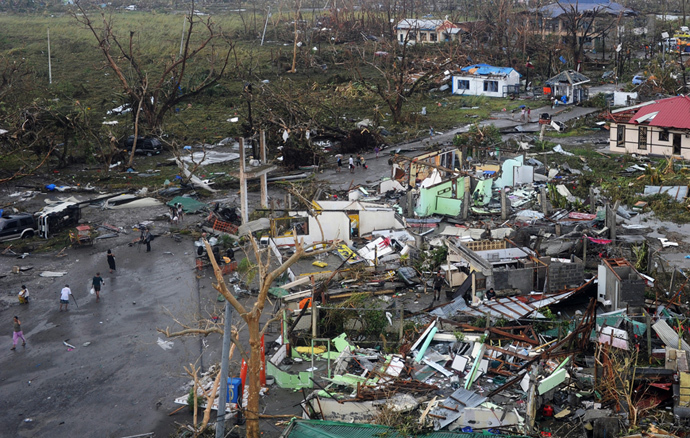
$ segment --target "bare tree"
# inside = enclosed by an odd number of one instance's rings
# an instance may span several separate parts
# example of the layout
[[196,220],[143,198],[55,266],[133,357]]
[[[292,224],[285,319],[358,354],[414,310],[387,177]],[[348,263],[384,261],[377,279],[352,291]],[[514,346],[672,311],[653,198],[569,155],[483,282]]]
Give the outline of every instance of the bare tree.
[[[96,40],[108,67],[114,72],[137,118],[141,112],[142,121],[153,134],[160,134],[165,117],[174,107],[214,85],[224,75],[233,46],[209,16],[203,20],[194,13],[194,2],[191,3],[190,12],[187,17],[188,26],[183,47],[179,54],[171,53],[161,69],[148,70],[144,67],[148,64],[141,61],[135,49],[134,38],[135,32],[130,30],[128,39],[122,43],[114,29],[110,18],[101,12],[101,28],[94,23],[80,2],[76,2],[78,13],[73,14],[75,20],[90,30]],[[196,26],[202,26],[206,34],[197,42],[191,42],[198,39]],[[197,68],[202,74],[191,74],[189,70],[202,64],[200,59],[204,59],[203,69]],[[227,51],[217,49],[216,41],[227,47]],[[138,119],[135,123],[135,131],[138,126]]]
[[[303,240],[298,240],[294,230],[295,242],[294,253],[278,267],[271,271],[272,252],[270,248],[260,249],[255,239],[250,235],[251,247],[257,262],[256,266],[259,285],[259,291],[257,299],[251,308],[246,307],[235,298],[227,287],[222,270],[219,266],[213,254],[210,244],[204,240],[217,283],[214,287],[233,307],[246,324],[249,336],[249,354],[240,349],[241,356],[248,358],[248,385],[247,389],[248,397],[246,409],[247,433],[248,438],[260,438],[259,421],[259,404],[261,353],[261,338],[268,328],[270,323],[277,319],[273,316],[262,327],[260,322],[268,297],[268,292],[273,282],[302,257],[316,255],[333,250],[338,242],[327,243],[320,242],[322,249],[306,252]],[[172,332],[167,328],[159,331],[169,337],[197,335],[206,336],[212,333],[223,333],[222,325],[215,323],[206,322],[202,327],[196,328],[178,322],[184,329],[177,332]],[[237,345],[237,334],[232,337],[233,343]]]
[[614,15],[607,11],[608,7],[606,4],[597,5],[587,9],[580,9],[579,2],[569,3],[564,3],[558,2],[558,5],[563,12],[559,18],[562,24],[562,28],[566,34],[566,43],[573,60],[575,66],[577,66],[583,61],[584,49],[589,39],[593,39],[606,34],[610,28],[616,24],[616,20],[612,19]]
[[[368,59],[365,51],[353,52],[352,64],[355,76],[367,89],[380,97],[388,107],[391,112],[394,124],[403,121],[403,108],[406,101],[419,87],[444,69],[451,61],[450,59],[425,64],[423,68],[417,65],[415,60],[411,53],[413,49],[408,40],[408,33],[401,44],[394,40],[375,44],[371,52],[373,60]],[[361,66],[362,62],[367,66],[374,69],[379,75],[364,74]],[[413,77],[411,73],[418,73],[418,77]]]

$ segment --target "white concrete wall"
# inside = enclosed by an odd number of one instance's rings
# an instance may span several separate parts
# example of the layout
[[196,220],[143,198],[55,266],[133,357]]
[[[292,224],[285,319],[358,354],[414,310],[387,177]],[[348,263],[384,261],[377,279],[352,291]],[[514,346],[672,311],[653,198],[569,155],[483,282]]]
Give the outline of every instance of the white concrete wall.
[[359,235],[364,235],[376,230],[399,229],[405,228],[395,217],[395,213],[392,211],[361,211],[359,214]]
[[[452,93],[460,95],[471,95],[493,97],[503,97],[504,90],[504,86],[511,85],[518,85],[520,81],[519,74],[514,70],[509,76],[505,77],[464,76],[452,76]],[[484,91],[484,81],[494,81],[498,82],[498,88],[496,92],[492,92]],[[459,89],[459,85],[461,80],[468,80],[470,88],[465,90]]]
[[678,130],[668,129],[669,137],[667,141],[660,140],[659,133],[665,131],[661,128],[652,126],[647,126],[647,144],[646,149],[639,149],[639,125],[622,123],[621,125],[625,126],[625,135],[623,144],[618,144],[617,138],[618,124],[612,123],[610,127],[610,151],[620,153],[634,153],[640,155],[648,155],[669,156],[673,155],[673,144],[674,136],[680,136],[681,154],[675,156],[681,156],[683,159],[690,160],[690,138],[683,132]]

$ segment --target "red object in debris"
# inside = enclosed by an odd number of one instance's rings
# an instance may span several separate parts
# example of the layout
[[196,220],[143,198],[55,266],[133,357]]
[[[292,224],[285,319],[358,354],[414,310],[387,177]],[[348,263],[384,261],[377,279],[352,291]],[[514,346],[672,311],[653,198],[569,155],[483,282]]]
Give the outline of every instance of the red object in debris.
[[547,405],[543,407],[543,416],[546,417],[551,417],[554,415],[554,411],[553,407]]

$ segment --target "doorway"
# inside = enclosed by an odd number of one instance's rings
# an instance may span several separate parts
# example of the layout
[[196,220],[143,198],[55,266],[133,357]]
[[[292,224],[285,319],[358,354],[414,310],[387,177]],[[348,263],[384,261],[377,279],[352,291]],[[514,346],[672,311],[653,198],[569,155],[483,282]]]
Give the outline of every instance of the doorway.
[[681,135],[683,134],[674,133],[673,136],[673,155],[681,155]]

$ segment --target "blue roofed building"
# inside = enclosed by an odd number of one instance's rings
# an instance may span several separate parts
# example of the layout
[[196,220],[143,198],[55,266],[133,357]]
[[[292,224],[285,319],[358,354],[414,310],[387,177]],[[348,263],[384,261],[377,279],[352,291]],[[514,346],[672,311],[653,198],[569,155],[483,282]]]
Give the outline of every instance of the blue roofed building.
[[514,69],[510,67],[497,67],[486,64],[476,64],[463,68],[452,76],[452,93],[460,95],[468,95],[494,97],[504,97],[513,94],[519,93],[521,75]]

